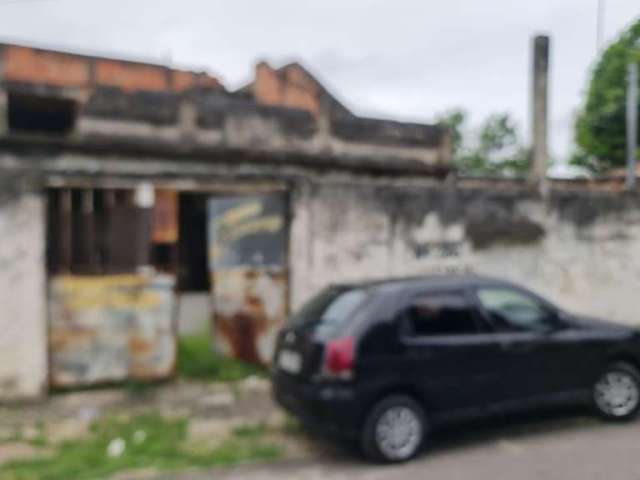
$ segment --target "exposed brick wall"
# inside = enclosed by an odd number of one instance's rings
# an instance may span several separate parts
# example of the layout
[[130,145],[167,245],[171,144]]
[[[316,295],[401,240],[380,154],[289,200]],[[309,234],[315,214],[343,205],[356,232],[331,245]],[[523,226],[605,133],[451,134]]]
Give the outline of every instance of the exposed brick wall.
[[320,89],[316,82],[298,67],[294,65],[288,68],[284,72],[284,105],[304,109],[316,114],[320,114]]
[[182,92],[190,89],[195,86],[197,81],[196,77],[193,73],[185,71],[173,71],[172,89],[176,92]]
[[282,105],[282,87],[278,77],[278,73],[266,63],[260,62],[256,67],[254,86],[253,85],[255,99],[260,103],[268,105]]
[[179,93],[197,87],[211,89],[217,89],[221,88],[221,84],[215,77],[202,73],[195,73],[186,71],[174,70],[172,73],[173,76],[172,81],[172,91]]
[[279,70],[274,69],[263,61],[256,66],[256,74],[253,88],[256,101],[265,105],[282,106],[306,110],[317,116],[320,112],[320,86],[301,69],[295,65]]
[[223,88],[222,83],[215,77],[211,76],[207,74],[198,74],[198,85],[204,88],[219,89]]
[[121,88],[126,91],[134,91],[138,90],[149,91],[163,91],[168,89],[166,70],[161,67],[157,67],[144,65],[131,64],[108,60],[100,60],[96,62],[96,83],[103,86],[112,86]]
[[153,92],[166,91],[182,92],[195,87],[218,89],[223,87],[218,79],[207,74],[176,70],[171,70],[161,66],[78,55],[60,52],[43,50],[13,45],[0,45],[0,50],[2,69],[0,73],[6,81],[69,88],[83,88],[101,86],[116,87],[126,91],[149,91]]
[[43,51],[24,47],[10,46],[4,49],[4,76],[6,80],[11,81],[45,84],[62,87],[83,87],[88,85],[90,81],[90,65],[86,58],[54,52]]

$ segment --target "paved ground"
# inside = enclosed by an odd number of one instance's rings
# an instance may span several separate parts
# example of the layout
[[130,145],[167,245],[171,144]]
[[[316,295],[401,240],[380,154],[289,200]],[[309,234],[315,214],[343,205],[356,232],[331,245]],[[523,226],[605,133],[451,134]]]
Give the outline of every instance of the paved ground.
[[222,469],[203,473],[188,473],[163,477],[163,480],[194,480],[217,479],[270,480],[274,479],[331,480],[345,479],[354,480],[400,480],[424,478],[454,480],[484,480],[577,479],[640,480],[640,420],[630,424],[619,425],[607,424],[575,412],[558,414],[515,419],[509,421],[469,426],[440,434],[423,455],[409,464],[398,466],[372,466],[366,464],[353,455],[348,455],[336,448],[322,449],[311,459]]

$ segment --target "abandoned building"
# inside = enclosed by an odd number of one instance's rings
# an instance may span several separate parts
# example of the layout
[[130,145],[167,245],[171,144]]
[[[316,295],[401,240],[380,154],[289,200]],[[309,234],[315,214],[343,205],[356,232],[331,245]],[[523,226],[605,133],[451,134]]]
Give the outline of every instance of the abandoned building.
[[222,352],[254,362],[269,363],[275,334],[290,312],[327,284],[371,278],[463,270],[493,274],[523,282],[565,306],[627,322],[636,322],[633,301],[640,276],[640,205],[633,194],[620,193],[618,181],[558,181],[545,196],[521,180],[457,179],[452,165],[449,133],[444,127],[359,117],[339,101],[297,62],[278,69],[259,62],[252,83],[232,93],[210,74],[175,70],[165,66],[3,44],[0,48],[0,265],[0,400],[37,397],[54,389],[121,381],[171,377],[175,366],[177,331],[211,323],[213,344]]

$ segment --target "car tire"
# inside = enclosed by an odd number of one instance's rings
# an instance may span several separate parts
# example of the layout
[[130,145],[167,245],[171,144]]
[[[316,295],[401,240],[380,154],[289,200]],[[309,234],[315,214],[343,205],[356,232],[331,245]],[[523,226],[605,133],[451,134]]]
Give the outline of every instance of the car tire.
[[637,368],[625,362],[617,362],[609,365],[601,371],[593,384],[591,394],[593,407],[598,415],[606,420],[613,421],[628,421],[636,416],[640,408],[640,374]]
[[411,459],[419,452],[427,435],[427,423],[423,409],[415,400],[408,396],[402,395],[395,395],[384,398],[374,405],[369,412],[364,423],[361,434],[361,448],[364,455],[368,460],[383,463],[400,463]]

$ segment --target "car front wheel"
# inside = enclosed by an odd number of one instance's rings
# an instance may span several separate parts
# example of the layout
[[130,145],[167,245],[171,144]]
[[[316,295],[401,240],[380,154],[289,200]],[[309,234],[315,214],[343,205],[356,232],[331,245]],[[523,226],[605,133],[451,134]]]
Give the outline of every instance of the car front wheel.
[[427,429],[424,412],[418,403],[410,397],[402,395],[394,395],[385,398],[376,404],[371,410],[368,415],[363,428],[361,443],[364,454],[370,460],[392,463],[407,461],[417,454],[423,442]]
[[622,421],[630,419],[636,415],[640,406],[640,375],[637,369],[631,365],[623,362],[619,362],[610,365],[604,369],[595,382],[593,388],[593,402],[596,410],[604,419]]

